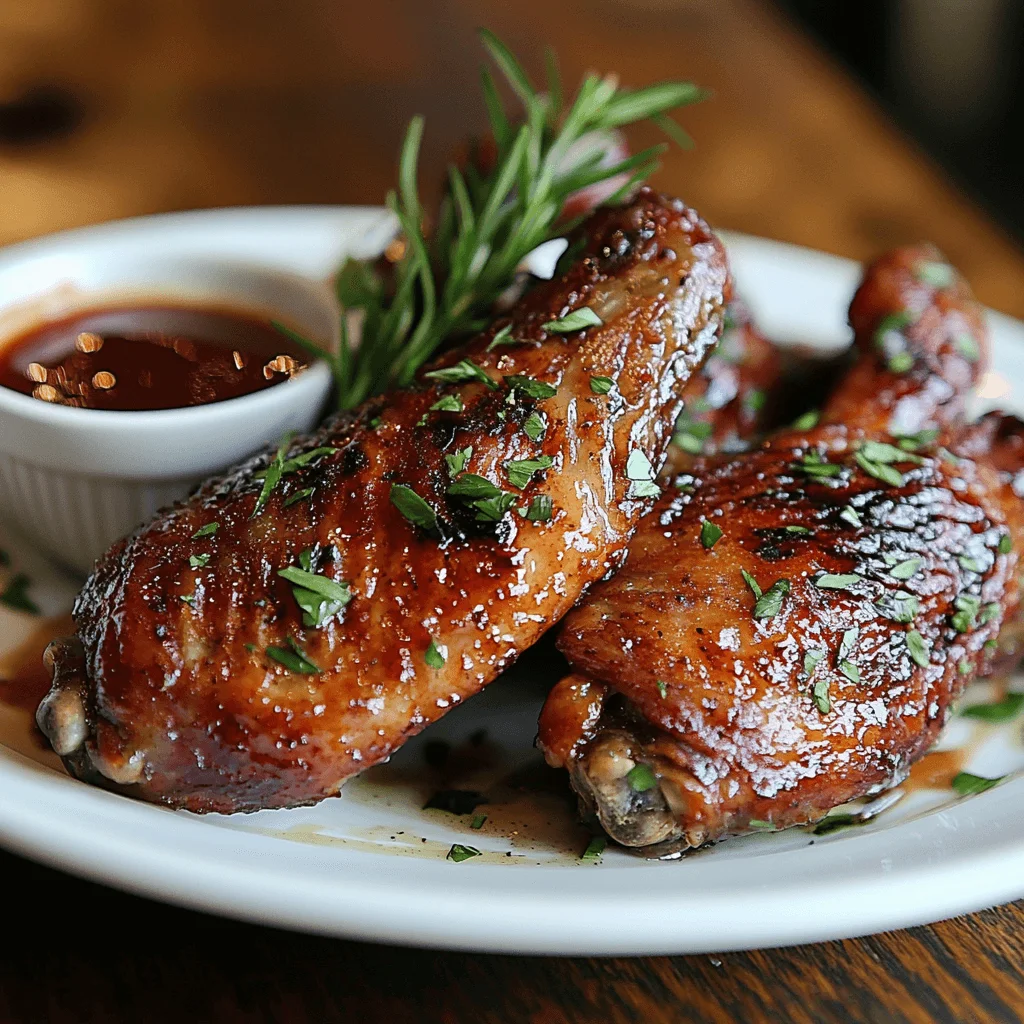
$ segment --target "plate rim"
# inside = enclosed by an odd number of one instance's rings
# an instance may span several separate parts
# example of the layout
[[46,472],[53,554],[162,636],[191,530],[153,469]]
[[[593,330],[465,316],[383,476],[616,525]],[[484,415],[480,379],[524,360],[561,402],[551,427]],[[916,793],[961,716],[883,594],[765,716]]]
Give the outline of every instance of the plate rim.
[[[580,893],[578,885],[539,883],[552,872],[562,879],[607,867],[590,865],[520,867],[424,860],[317,847],[295,854],[303,845],[233,827],[211,829],[203,820],[90,788],[0,745],[0,845],[63,871],[162,901],[267,925],[355,939],[462,950],[549,955],[648,955],[698,953],[823,941],[926,923],[1024,896],[1024,814],[1011,814],[1024,790],[1024,777],[896,828],[916,831],[924,859],[885,864],[886,831],[821,840],[811,858],[820,869],[859,865],[859,876],[836,879],[794,874],[784,884],[754,881],[723,897],[721,888],[679,892],[645,890],[635,894]],[[246,229],[249,256],[251,237],[265,227],[268,262],[307,274],[318,274],[334,252],[326,226],[379,237],[387,212],[377,207],[304,206],[300,207],[243,207],[153,215],[73,230],[0,250],[0,261],[58,250],[67,241],[131,239],[138,231],[177,237],[199,224],[207,238]],[[735,263],[770,266],[780,274],[828,273],[844,290],[860,271],[857,262],[815,250],[731,231],[720,232]],[[307,253],[299,269],[281,253],[281,238],[302,238],[305,231],[323,247],[318,261]],[[642,863],[612,877],[643,880],[657,872],[686,870],[680,864]],[[801,871],[810,845],[753,858],[761,867],[788,857]],[[1024,338],[1024,323],[990,312],[991,323]],[[716,876],[745,861],[727,859],[720,869],[690,873]],[[282,875],[282,865],[318,869],[303,876]],[[539,888],[508,882],[527,869]],[[984,833],[983,845],[964,838],[971,829]],[[832,323],[829,336],[846,337],[845,325]],[[138,823],[149,823],[144,840],[130,832]],[[375,866],[381,879],[364,877],[367,866]],[[108,826],[112,816],[128,834]],[[688,863],[712,862],[700,853]],[[740,291],[750,292],[741,271]]]

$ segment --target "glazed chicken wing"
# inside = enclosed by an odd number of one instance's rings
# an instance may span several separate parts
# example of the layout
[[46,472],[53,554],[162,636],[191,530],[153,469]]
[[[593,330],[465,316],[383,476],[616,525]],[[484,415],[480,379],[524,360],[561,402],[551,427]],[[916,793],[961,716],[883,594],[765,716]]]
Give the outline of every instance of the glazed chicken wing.
[[444,356],[413,388],[378,399],[273,455],[263,455],[203,486],[194,497],[161,515],[102,559],[74,607],[79,639],[57,642],[47,654],[55,682],[36,719],[73,774],[176,807],[225,812],[311,803],[338,792],[343,779],[384,759],[412,735],[491,681],[569,609],[588,585],[618,567],[640,516],[649,511],[684,386],[718,340],[728,288],[723,248],[691,209],[644,190],[628,206],[598,213],[583,227],[583,253],[564,276],[537,287],[482,336]]
[[757,329],[744,303],[734,299],[727,309],[724,329],[719,345],[683,390],[683,410],[677,421],[664,474],[674,474],[689,468],[694,456],[742,449],[774,422],[781,411],[778,390],[783,370],[783,361],[778,349]]
[[980,370],[984,331],[980,311],[952,270],[932,250],[899,250],[871,268],[850,309],[858,356],[814,429],[783,432],[745,456],[698,462],[641,526],[622,572],[595,588],[565,620],[558,645],[577,672],[555,687],[541,715],[539,742],[551,764],[567,768],[584,810],[624,845],[675,852],[757,827],[781,827],[816,820],[836,805],[895,784],[935,740],[954,696],[989,663],[1003,619],[1016,615],[1018,542],[1024,539],[1021,504],[1012,487],[1009,463],[1019,455],[1020,426],[1004,419],[962,431],[963,401]]

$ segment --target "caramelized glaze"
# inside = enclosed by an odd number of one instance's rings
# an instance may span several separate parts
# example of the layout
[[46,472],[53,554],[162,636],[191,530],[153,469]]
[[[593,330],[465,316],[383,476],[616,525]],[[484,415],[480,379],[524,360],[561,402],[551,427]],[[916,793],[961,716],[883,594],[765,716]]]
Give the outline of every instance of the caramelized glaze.
[[[293,442],[282,459],[330,447],[319,459],[282,476],[261,508],[258,499],[274,455],[266,453],[206,485],[190,500],[165,513],[103,558],[74,609],[80,640],[55,646],[49,654],[55,682],[38,718],[73,773],[94,781],[123,785],[137,796],[195,810],[232,811],[310,803],[336,793],[344,779],[387,757],[409,737],[490,682],[572,606],[586,586],[620,566],[635,526],[653,503],[648,475],[660,468],[680,405],[679,392],[718,340],[728,288],[723,248],[693,211],[644,189],[628,206],[598,213],[583,229],[583,254],[564,276],[534,289],[503,320],[429,369],[444,371],[469,358],[486,378],[452,382],[421,375],[417,385],[333,420],[316,435]],[[347,582],[352,600],[319,629],[309,628],[281,570],[298,564],[303,551],[328,579]],[[450,492],[452,471],[445,457],[469,449],[461,468],[516,496],[495,522]],[[394,487],[409,487],[436,512],[437,520],[416,526],[394,504]],[[584,305],[596,312],[603,325],[572,333],[551,333],[543,326]],[[545,456],[553,461],[518,488],[510,481],[508,462]],[[305,674],[288,669],[267,652],[295,643],[313,669]],[[537,497],[551,498],[551,519],[533,521],[520,513]],[[493,337],[507,325],[518,344],[490,348]],[[615,384],[608,394],[594,393],[591,377],[608,376]],[[531,378],[555,389],[530,392],[509,380]],[[533,438],[525,423],[535,413],[545,427]]]

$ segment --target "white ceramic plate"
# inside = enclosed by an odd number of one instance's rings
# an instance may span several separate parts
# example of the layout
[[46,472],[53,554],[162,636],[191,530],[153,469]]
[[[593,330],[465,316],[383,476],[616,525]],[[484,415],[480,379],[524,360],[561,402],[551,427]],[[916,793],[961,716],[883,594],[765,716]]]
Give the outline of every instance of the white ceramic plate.
[[[578,859],[588,834],[577,824],[563,792],[541,768],[532,744],[540,700],[556,663],[549,647],[531,650],[510,675],[409,744],[391,762],[348,784],[341,798],[301,810],[203,818],[139,803],[73,782],[32,738],[29,712],[0,703],[0,841],[11,849],[63,869],[145,895],[254,921],[349,937],[480,950],[567,954],[639,954],[700,952],[830,939],[922,923],[1024,895],[1024,785],[1020,722],[994,727],[955,717],[941,746],[966,749],[966,767],[986,776],[1011,775],[1004,783],[975,797],[959,798],[948,789],[917,789],[866,825],[817,837],[804,829],[735,840],[672,862],[651,862],[609,849],[597,864]],[[150,218],[76,232],[24,247],[27,256],[56,245],[84,254],[145,238],[147,246],[200,255],[233,255],[321,277],[347,252],[368,255],[388,230],[380,210],[294,209],[222,211]],[[761,323],[772,337],[834,349],[847,340],[844,314],[860,268],[834,257],[743,236],[728,237],[737,281]],[[1005,407],[1021,407],[1023,395],[1007,382],[1024,380],[1024,325],[993,313],[994,367],[981,392]],[[30,576],[30,593],[48,616],[65,613],[75,588],[9,531],[2,543],[17,570]],[[40,620],[0,607],[0,678],[40,645]],[[476,809],[489,819],[474,831],[472,816],[421,807],[428,795],[444,786],[486,791],[493,801]],[[442,741],[451,744],[452,773],[445,782],[429,765],[443,751]],[[453,842],[475,846],[483,855],[457,863],[445,858]]]

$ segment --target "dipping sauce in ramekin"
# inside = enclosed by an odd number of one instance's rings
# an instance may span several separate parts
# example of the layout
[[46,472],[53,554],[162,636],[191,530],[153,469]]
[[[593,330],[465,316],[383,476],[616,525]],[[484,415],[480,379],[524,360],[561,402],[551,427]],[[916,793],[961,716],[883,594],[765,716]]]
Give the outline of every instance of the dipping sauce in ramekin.
[[167,410],[209,404],[257,392],[286,381],[309,365],[307,356],[266,319],[216,308],[143,306],[79,311],[62,319],[43,323],[0,347],[0,385],[52,404],[81,408],[121,411]]
[[[162,508],[182,498],[203,480],[291,433],[309,431],[321,418],[332,384],[329,364],[296,351],[296,343],[273,326],[274,322],[330,352],[339,344],[339,309],[329,284],[280,269],[202,253],[220,238],[197,231],[198,217],[147,218],[116,227],[102,226],[0,251],[0,453],[0,518],[20,529],[28,541],[66,567],[84,574],[109,546]],[[232,218],[226,218],[225,236],[234,231]],[[175,235],[183,219],[190,230]]]

